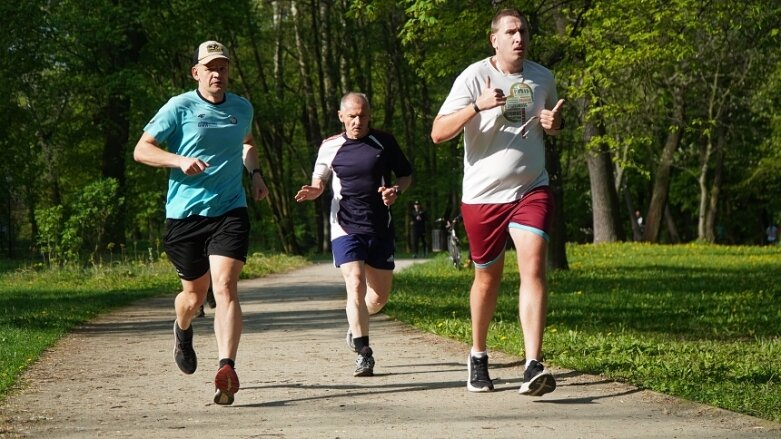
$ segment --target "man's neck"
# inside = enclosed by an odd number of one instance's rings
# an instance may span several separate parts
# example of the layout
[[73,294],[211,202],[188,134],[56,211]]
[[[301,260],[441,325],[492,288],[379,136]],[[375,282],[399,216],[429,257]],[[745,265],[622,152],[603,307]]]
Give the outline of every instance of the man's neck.
[[211,93],[207,90],[203,90],[199,88],[197,91],[200,97],[205,100],[211,103],[215,104],[219,104],[225,101],[225,92]]
[[523,72],[524,59],[521,59],[516,62],[508,63],[501,61],[498,56],[493,56],[491,60],[493,64],[498,70],[504,74],[516,74]]

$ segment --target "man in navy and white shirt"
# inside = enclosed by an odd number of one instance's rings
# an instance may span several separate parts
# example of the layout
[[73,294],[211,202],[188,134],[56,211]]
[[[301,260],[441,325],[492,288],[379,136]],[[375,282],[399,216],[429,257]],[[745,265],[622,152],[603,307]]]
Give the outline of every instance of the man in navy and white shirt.
[[344,132],[324,140],[320,147],[314,168],[311,185],[304,185],[295,196],[297,202],[316,199],[324,192],[326,182],[330,179],[333,193],[330,217],[332,248],[334,263],[341,271],[346,283],[347,297],[346,311],[349,325],[346,343],[358,354],[354,376],[372,376],[375,363],[369,343],[369,316],[380,311],[387,302],[392,284],[395,250],[393,225],[390,208],[411,184],[412,167],[393,135],[369,127],[371,112],[367,96],[361,93],[349,92],[342,98],[338,115],[345,128]]

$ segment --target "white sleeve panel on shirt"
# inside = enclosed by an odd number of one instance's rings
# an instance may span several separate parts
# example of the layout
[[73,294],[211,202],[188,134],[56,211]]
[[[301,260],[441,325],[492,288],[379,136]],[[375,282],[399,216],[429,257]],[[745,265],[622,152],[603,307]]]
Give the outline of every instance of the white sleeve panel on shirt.
[[331,166],[335,156],[341,146],[344,142],[344,138],[341,136],[334,136],[323,141],[318,151],[318,155],[314,165],[313,178],[318,178],[325,182],[329,180],[333,171]]

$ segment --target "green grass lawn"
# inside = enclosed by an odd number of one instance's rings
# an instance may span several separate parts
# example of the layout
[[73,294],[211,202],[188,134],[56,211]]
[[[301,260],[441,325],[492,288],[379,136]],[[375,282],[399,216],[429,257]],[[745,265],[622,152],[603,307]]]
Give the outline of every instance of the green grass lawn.
[[[143,298],[164,295],[174,295],[180,291],[180,283],[170,263],[165,261],[151,263],[133,262],[113,265],[85,268],[42,269],[38,267],[21,268],[7,264],[2,266],[8,270],[0,273],[0,398],[4,397],[17,378],[29,365],[37,360],[44,349],[52,345],[70,330],[100,314]],[[287,270],[309,264],[305,258],[255,253],[249,257],[241,278],[258,277],[277,271]]]
[[[622,243],[605,245],[570,245],[567,250],[571,270],[550,272],[549,277],[549,310],[543,352],[547,364],[604,376],[668,394],[775,421],[781,420],[781,247],[736,247],[705,245],[666,246]],[[412,267],[396,276],[393,296],[385,311],[388,315],[433,333],[471,343],[468,295],[473,269],[453,270],[441,254],[431,263]],[[518,277],[514,254],[508,254],[503,288],[488,340],[489,348],[523,356],[517,313]]]

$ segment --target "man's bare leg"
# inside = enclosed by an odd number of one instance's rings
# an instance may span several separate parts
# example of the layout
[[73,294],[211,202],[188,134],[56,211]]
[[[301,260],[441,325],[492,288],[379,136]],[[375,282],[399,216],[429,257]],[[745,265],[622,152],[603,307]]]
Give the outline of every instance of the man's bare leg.
[[381,311],[388,301],[392,286],[393,278],[393,270],[377,269],[370,266],[365,266],[367,285],[367,290],[365,298],[368,314],[373,315]]
[[240,273],[244,265],[242,261],[227,257],[213,255],[209,257],[211,269],[212,279],[212,287],[216,303],[214,322],[214,329],[218,347],[218,354],[220,361],[219,368],[215,376],[215,390],[214,403],[222,405],[229,405],[233,403],[234,395],[240,388],[239,380],[235,370],[235,362],[243,326],[243,317],[238,295],[238,282]]

